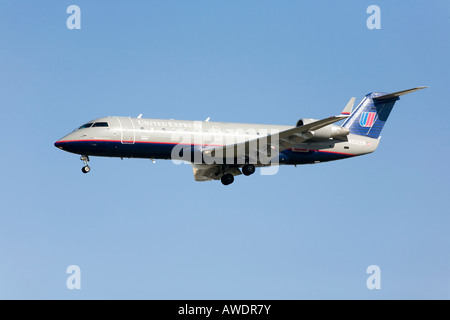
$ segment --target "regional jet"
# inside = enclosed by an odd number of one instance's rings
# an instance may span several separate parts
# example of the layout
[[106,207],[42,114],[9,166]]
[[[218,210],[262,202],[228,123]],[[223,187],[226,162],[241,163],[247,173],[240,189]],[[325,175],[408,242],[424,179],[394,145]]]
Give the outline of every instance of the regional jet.
[[[221,180],[224,185],[232,184],[235,176],[242,174],[249,176],[253,174],[257,167],[288,165],[312,164],[349,158],[374,152],[379,145],[381,132],[397,100],[404,95],[427,87],[418,87],[411,89],[387,94],[378,92],[367,94],[353,111],[355,98],[351,98],[341,114],[320,120],[305,118],[298,120],[295,126],[231,123],[222,122],[198,121],[151,119],[125,117],[107,117],[89,121],[56,142],[55,146],[62,150],[80,155],[83,162],[82,173],[90,172],[89,161],[91,156],[130,158],[167,159],[187,162],[192,165],[195,181]],[[341,125],[334,124],[345,119]]]

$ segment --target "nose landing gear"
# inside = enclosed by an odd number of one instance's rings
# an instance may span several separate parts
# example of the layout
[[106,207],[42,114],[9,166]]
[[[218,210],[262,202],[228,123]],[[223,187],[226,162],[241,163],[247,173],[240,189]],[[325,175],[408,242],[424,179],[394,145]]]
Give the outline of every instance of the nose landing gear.
[[88,164],[89,160],[89,157],[86,155],[84,155],[80,157],[80,161],[81,159],[84,163],[86,165],[82,167],[82,172],[86,174],[86,173],[90,172],[90,168]]

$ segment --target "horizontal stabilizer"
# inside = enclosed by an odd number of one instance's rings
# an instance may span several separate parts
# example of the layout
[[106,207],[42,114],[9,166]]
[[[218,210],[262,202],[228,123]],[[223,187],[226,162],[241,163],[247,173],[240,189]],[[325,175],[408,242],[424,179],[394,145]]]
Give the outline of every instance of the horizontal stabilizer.
[[411,89],[401,91],[384,95],[372,98],[374,99],[372,100],[378,101],[383,100],[387,100],[397,98],[403,95],[414,92],[418,90],[424,89],[428,87],[424,86],[422,87],[418,87]]

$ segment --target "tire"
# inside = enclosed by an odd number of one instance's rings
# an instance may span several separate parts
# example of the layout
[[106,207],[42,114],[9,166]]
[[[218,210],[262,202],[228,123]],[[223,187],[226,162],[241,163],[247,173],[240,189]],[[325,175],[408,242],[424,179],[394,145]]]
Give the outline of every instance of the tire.
[[246,164],[248,165],[244,165],[242,169],[242,173],[246,176],[252,175],[256,171],[255,166],[251,164]]
[[233,183],[234,181],[234,176],[231,174],[227,173],[222,176],[221,181],[223,185],[228,185]]
[[86,166],[82,167],[82,172],[86,174],[86,173],[90,172],[90,167],[89,166]]

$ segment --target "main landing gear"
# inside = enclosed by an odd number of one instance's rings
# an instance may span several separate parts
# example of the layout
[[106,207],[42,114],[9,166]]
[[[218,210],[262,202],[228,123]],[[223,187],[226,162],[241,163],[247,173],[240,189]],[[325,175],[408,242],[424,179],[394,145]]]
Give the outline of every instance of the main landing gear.
[[88,164],[89,160],[89,157],[86,155],[84,155],[80,157],[80,161],[81,159],[84,163],[86,165],[82,167],[82,172],[86,174],[86,173],[90,172],[90,168]]
[[[234,177],[232,173],[229,173],[233,171],[228,166],[224,166],[222,169],[223,174],[221,178],[221,181],[223,185],[229,185],[233,183],[234,181]],[[251,164],[247,164],[242,167],[242,173],[246,176],[252,175],[256,170],[255,166]],[[235,168],[236,172],[240,169]]]
[[255,169],[256,170],[254,165],[250,164],[247,164],[242,167],[242,173],[246,176],[253,175],[251,174],[255,173]]
[[232,174],[228,173],[224,174],[221,178],[221,181],[223,185],[228,185],[234,182],[234,176]]

